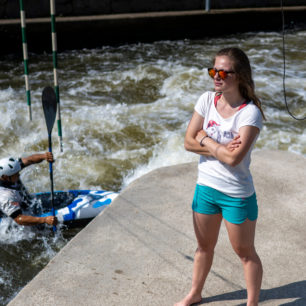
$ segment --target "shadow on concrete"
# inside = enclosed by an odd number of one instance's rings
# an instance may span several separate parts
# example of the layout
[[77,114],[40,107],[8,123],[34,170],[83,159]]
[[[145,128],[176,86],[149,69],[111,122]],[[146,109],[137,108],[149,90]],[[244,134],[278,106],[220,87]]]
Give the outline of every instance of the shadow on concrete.
[[[296,282],[279,287],[271,289],[261,289],[260,302],[264,302],[272,300],[285,299],[296,299],[295,301],[282,303],[276,305],[285,306],[302,306],[306,305],[306,280]],[[207,298],[203,298],[201,302],[194,305],[201,305],[212,302],[236,300],[247,299],[247,295],[246,290],[239,290]],[[241,304],[237,304],[237,306],[242,306],[247,304],[243,303]]]

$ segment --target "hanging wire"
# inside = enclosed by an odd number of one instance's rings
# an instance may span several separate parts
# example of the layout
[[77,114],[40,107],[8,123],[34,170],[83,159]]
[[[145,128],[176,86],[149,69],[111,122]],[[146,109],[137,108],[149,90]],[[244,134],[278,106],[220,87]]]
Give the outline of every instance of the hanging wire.
[[302,118],[298,118],[294,115],[293,115],[289,109],[288,102],[287,104],[286,91],[285,81],[286,73],[286,64],[285,45],[285,20],[284,15],[283,0],[281,0],[282,21],[282,39],[283,57],[283,86],[284,98],[287,111],[291,117],[295,119],[296,120],[305,120],[306,118],[306,117]]

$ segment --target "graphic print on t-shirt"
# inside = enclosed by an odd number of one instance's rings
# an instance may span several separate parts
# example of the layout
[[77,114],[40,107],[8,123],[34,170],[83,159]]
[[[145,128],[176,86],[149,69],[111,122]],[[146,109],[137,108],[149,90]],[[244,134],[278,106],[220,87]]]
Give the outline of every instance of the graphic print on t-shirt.
[[226,143],[233,139],[234,138],[234,134],[230,131],[223,131],[220,126],[216,121],[212,120],[210,120],[207,125],[206,130],[206,131],[208,135],[219,143]]
[[221,134],[219,130],[219,128],[220,124],[219,124],[215,121],[214,120],[210,120],[208,123],[206,128],[208,136],[209,136],[214,139],[219,143],[221,139]]

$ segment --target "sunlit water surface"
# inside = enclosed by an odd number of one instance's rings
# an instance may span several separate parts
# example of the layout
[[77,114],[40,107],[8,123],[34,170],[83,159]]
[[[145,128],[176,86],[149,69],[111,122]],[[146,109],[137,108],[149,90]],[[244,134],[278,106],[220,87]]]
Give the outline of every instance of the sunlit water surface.
[[[257,142],[256,149],[266,149],[285,150],[306,156],[306,121],[297,121],[291,118],[286,111],[282,89],[283,73],[282,50],[282,35],[274,33],[251,33],[215,39],[192,41],[165,41],[148,44],[137,44],[97,49],[65,52],[58,55],[61,115],[63,135],[63,153],[59,149],[56,124],[53,133],[53,150],[56,160],[53,170],[55,190],[76,189],[102,189],[120,191],[138,177],[156,168],[197,160],[199,156],[185,151],[183,145],[184,134],[196,100],[203,91],[214,89],[205,69],[210,66],[212,57],[218,49],[228,46],[239,46],[248,53],[253,69],[257,92],[262,99],[267,120]],[[43,88],[53,84],[52,58],[50,54],[30,54],[29,63],[33,120],[29,121],[25,93],[22,59],[11,56],[0,59],[0,105],[1,109],[0,134],[0,158],[9,155],[22,156],[36,152],[48,151],[47,132],[41,105],[41,95]],[[56,236],[49,232],[41,232],[28,228],[16,226],[7,220],[0,227],[0,304],[4,305],[45,266],[48,262],[79,230],[59,230]],[[286,34],[286,76],[287,98],[290,109],[297,117],[306,117],[306,51],[305,47],[306,31],[296,31]],[[47,163],[43,163],[25,169],[21,177],[31,192],[49,191],[50,185]]]

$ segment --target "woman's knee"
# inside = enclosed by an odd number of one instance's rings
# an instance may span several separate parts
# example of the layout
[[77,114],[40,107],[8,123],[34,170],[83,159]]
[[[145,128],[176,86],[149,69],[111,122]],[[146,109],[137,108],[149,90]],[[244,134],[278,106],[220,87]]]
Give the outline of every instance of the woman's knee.
[[233,246],[233,248],[235,252],[239,257],[242,261],[246,262],[255,256],[256,256],[256,252],[254,246],[243,246],[237,245],[239,246]]
[[206,242],[208,243],[198,243],[197,251],[203,253],[213,253],[215,248],[215,245],[217,244],[210,242]]

